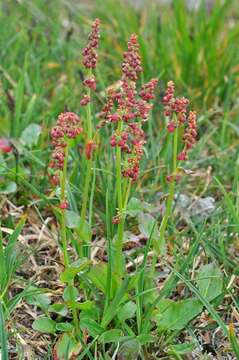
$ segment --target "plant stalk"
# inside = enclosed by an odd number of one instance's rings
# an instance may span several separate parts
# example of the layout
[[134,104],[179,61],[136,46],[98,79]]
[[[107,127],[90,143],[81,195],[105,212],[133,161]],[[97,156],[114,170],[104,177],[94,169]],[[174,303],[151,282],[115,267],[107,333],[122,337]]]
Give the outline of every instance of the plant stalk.
[[[67,241],[66,228],[65,209],[61,209],[61,224],[60,229],[62,246],[63,254],[64,265],[66,269],[69,265],[69,258],[67,250]],[[61,194],[60,199],[62,204],[65,200],[66,183],[67,171],[67,165],[69,149],[67,144],[65,151],[65,155],[63,169],[61,176]]]
[[[90,159],[86,159],[87,163],[86,169],[86,173],[84,185],[84,189],[82,202],[81,213],[81,217],[79,229],[81,234],[84,227],[84,223],[86,220],[87,207],[89,202],[89,192],[91,183],[91,179],[92,175],[93,154],[91,154],[91,158]],[[86,108],[86,112],[87,134],[87,144],[91,139],[92,141],[93,133],[92,115],[91,108],[91,101],[87,104]],[[83,254],[87,256],[89,256],[89,252],[88,245],[86,250],[85,252],[84,245],[84,240],[83,243]],[[87,96],[91,97],[91,89],[87,87]],[[89,69],[88,75],[89,77],[93,74],[92,73],[91,69]]]
[[[122,275],[123,265],[123,259],[122,254],[124,229],[125,217],[125,212],[127,205],[128,200],[131,186],[131,180],[128,184],[125,195],[123,200],[122,181],[122,171],[121,160],[122,162],[121,153],[121,148],[117,145],[116,152],[116,186],[118,206],[119,222],[117,232],[117,238],[115,244],[115,270],[118,274]],[[120,133],[122,130],[123,123],[121,119],[118,124],[118,132]]]
[[174,198],[175,190],[176,175],[177,169],[177,158],[178,138],[178,127],[176,127],[173,137],[173,165],[172,172],[173,170],[172,178],[170,182],[169,193],[168,199],[167,200],[165,213],[162,220],[159,231],[159,241],[156,245],[156,252],[159,253],[164,243],[165,239],[165,232],[167,228],[169,218],[172,212],[172,207]]

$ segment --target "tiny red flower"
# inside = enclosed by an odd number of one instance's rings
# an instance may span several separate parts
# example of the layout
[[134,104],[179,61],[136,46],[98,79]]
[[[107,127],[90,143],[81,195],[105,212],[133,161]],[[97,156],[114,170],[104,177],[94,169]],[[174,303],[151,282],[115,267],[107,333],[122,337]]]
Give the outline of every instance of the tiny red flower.
[[64,201],[59,205],[60,209],[64,210],[68,208],[69,206],[67,201]]
[[93,140],[90,140],[86,145],[85,149],[86,159],[89,160],[90,160],[93,152],[96,148],[96,145]]
[[170,133],[174,132],[175,128],[175,123],[172,121],[170,121],[167,126],[167,129],[169,133]]
[[0,138],[0,150],[5,153],[8,153],[12,151],[13,149],[9,140],[5,138]]
[[117,215],[112,218],[112,223],[115,224],[119,224],[120,223],[120,219],[119,215]]
[[92,77],[85,79],[83,83],[84,83],[84,85],[94,91],[96,90],[96,81],[95,76],[92,76]]
[[187,160],[186,159],[187,155],[185,151],[182,151],[182,152],[178,154],[177,159],[181,161]]
[[82,106],[86,106],[90,101],[90,96],[86,95],[84,95],[80,102],[81,107]]

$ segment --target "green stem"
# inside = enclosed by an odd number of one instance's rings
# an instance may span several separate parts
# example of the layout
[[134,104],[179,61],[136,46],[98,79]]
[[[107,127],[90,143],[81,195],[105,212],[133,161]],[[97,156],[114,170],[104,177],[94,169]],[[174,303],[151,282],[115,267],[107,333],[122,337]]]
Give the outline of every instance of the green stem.
[[[65,269],[69,268],[69,256],[67,250],[67,241],[66,226],[65,213],[65,209],[61,209],[61,237],[63,252],[63,256]],[[67,166],[69,151],[69,149],[68,144],[65,149],[65,155],[63,169],[61,176],[61,194],[60,199],[62,204],[65,200],[66,183],[67,177]],[[79,327],[77,311],[74,307],[71,307],[74,325],[75,325],[76,333],[79,334]],[[72,281],[68,283],[70,284],[68,285],[74,286],[73,281]],[[72,298],[72,301],[74,301],[74,298]]]
[[[61,238],[63,253],[64,265],[66,269],[69,265],[69,258],[67,250],[67,243],[66,226],[65,211],[63,208],[61,211],[61,224],[60,228]],[[68,152],[69,152],[68,146],[66,146],[65,152],[65,156],[63,170],[61,176],[61,194],[60,198],[62,204],[65,200],[66,183],[67,171]]]
[[[92,170],[93,158],[92,160],[93,154],[91,154],[91,158],[90,159],[86,159],[87,163],[85,180],[81,211],[81,218],[79,227],[81,234],[84,227],[84,223],[86,220],[86,216],[87,208],[89,200],[89,191],[91,183]],[[87,139],[86,143],[87,143],[91,140],[92,140],[93,129],[92,118],[91,105],[91,101],[87,104],[86,108],[86,112],[87,134]],[[87,88],[87,96],[91,97],[91,92],[90,88]],[[89,255],[88,253],[89,251],[88,246],[85,252],[83,247],[83,254]],[[91,68],[88,73],[89,78],[92,74]]]
[[[115,244],[115,271],[121,275],[122,274],[123,256],[122,258],[123,238],[124,231],[125,215],[125,211],[128,201],[131,185],[131,181],[129,182],[123,200],[122,182],[121,153],[121,148],[117,145],[116,152],[116,186],[118,206],[118,211],[120,219],[118,226],[117,234],[117,238]],[[118,132],[120,133],[122,130],[123,123],[121,119],[118,124]]]
[[173,141],[173,167],[172,172],[173,170],[172,178],[170,182],[169,193],[168,199],[167,200],[165,213],[162,220],[159,231],[159,241],[156,245],[156,252],[159,253],[161,248],[162,248],[165,241],[165,233],[168,223],[168,221],[172,211],[172,206],[174,198],[175,188],[176,175],[177,167],[177,158],[178,138],[178,128],[176,128],[174,132]]
[[[117,239],[115,243],[115,263],[116,271],[120,273],[121,275],[122,269],[122,257],[123,235],[124,226],[123,219],[123,206],[122,185],[122,179],[121,158],[121,149],[118,145],[116,151],[116,189],[117,193],[118,211],[120,219],[120,221],[118,225],[117,234]],[[119,121],[118,128],[118,130],[121,130],[122,126],[122,121]]]

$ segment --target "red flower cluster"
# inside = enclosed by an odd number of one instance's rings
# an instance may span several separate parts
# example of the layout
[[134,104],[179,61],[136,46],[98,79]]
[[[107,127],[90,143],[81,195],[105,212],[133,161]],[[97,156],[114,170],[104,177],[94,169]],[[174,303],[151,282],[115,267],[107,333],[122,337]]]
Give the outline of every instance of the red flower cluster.
[[156,79],[151,79],[150,81],[142,86],[140,93],[141,98],[146,101],[153,100],[155,98],[155,94],[154,94],[156,86],[157,86],[158,80]]
[[88,43],[86,47],[84,48],[82,53],[83,55],[83,63],[86,68],[94,68],[96,67],[97,59],[97,54],[96,49],[98,48],[99,44],[99,40],[100,36],[99,31],[100,21],[99,19],[95,19],[94,23],[92,25],[92,30],[88,37]]
[[[195,144],[197,135],[196,120],[196,112],[190,111],[187,117],[187,108],[189,104],[189,100],[184,97],[179,98],[175,98],[175,85],[171,80],[167,85],[165,96],[163,97],[164,113],[165,116],[170,117],[170,121],[168,122],[167,129],[170,133],[174,132],[177,127],[181,126],[185,126],[185,129],[183,137],[184,147],[182,151],[178,154],[177,158],[179,161],[183,161],[187,159],[188,150]],[[167,176],[167,181],[171,181],[173,180],[178,181],[180,177],[175,174]]]
[[116,130],[112,136],[110,142],[112,147],[119,146],[123,152],[127,154],[127,165],[123,170],[123,176],[128,177],[134,181],[136,181],[139,175],[139,163],[143,153],[143,146],[145,143],[145,134],[142,128],[142,123],[147,120],[152,106],[153,105],[148,102],[154,98],[154,92],[157,85],[157,79],[153,79],[142,87],[138,96],[136,85],[139,73],[142,72],[141,59],[139,53],[139,46],[137,37],[134,33],[130,38],[128,44],[128,50],[124,53],[124,57],[122,67],[122,75],[119,90],[115,90],[111,89],[108,94],[108,99],[99,116],[102,120],[97,127],[100,128],[108,123],[118,123],[119,121],[123,121],[123,127],[122,131]]
[[196,112],[194,111],[190,111],[189,113],[187,125],[183,138],[184,144],[184,148],[182,152],[178,154],[178,160],[186,160],[188,151],[190,150],[195,143],[196,141],[197,133],[196,116]]
[[[185,123],[186,119],[187,108],[189,103],[188,99],[184,97],[179,98],[175,98],[175,86],[173,82],[169,81],[167,85],[166,93],[164,97],[163,96],[164,111],[164,115],[170,117],[171,117],[171,119],[168,124],[168,128],[167,126],[169,132],[173,132],[178,125]],[[176,118],[177,120],[176,122],[173,118],[173,114],[176,114]]]
[[128,51],[124,52],[123,57],[124,59],[122,65],[122,71],[125,77],[129,79],[134,82],[136,82],[138,78],[138,73],[142,72],[141,59],[139,53],[139,46],[136,34],[132,34],[129,41],[128,42]]
[[[80,119],[75,113],[71,112],[66,112],[59,115],[55,126],[52,128],[51,133],[52,143],[54,147],[54,150],[52,155],[52,159],[49,165],[52,168],[58,170],[62,170],[64,165],[65,151],[66,143],[67,139],[72,139],[77,137],[83,130],[80,126]],[[58,176],[54,175],[52,179],[53,184],[57,185],[59,181]]]
[[[97,53],[96,51],[99,45],[100,32],[99,31],[100,21],[101,20],[97,19],[93,22],[91,32],[88,37],[88,43],[86,47],[84,48],[82,53],[83,55],[83,62],[84,66],[88,69],[93,69],[96,67],[97,61]],[[92,75],[84,80],[83,84],[87,88],[94,91],[96,90],[96,80],[94,75]],[[81,106],[86,106],[91,100],[90,96],[85,94],[81,100],[80,103]]]

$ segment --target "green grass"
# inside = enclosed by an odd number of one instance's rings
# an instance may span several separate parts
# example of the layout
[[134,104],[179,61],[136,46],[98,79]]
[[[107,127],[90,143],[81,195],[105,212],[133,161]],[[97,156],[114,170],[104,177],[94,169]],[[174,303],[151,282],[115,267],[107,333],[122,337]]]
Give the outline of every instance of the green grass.
[[[172,6],[158,6],[153,2],[141,8],[134,8],[123,1],[97,0],[89,4],[73,1],[48,2],[41,0],[14,2],[10,0],[1,5],[0,12],[1,29],[0,38],[0,137],[9,137],[15,148],[15,152],[0,156],[1,227],[16,230],[9,237],[2,233],[0,247],[1,267],[0,320],[0,343],[2,359],[8,359],[9,344],[19,347],[22,357],[25,351],[17,334],[27,342],[28,332],[17,326],[17,307],[20,303],[29,304],[28,291],[35,278],[29,278],[23,262],[16,249],[19,233],[27,237],[32,234],[33,212],[37,228],[46,227],[57,245],[55,220],[60,216],[54,208],[58,201],[47,176],[49,160],[51,153],[49,131],[59,113],[67,109],[80,115],[84,125],[86,113],[80,109],[80,100],[83,93],[81,51],[85,45],[91,21],[97,16],[103,22],[97,71],[98,89],[92,109],[94,127],[98,120],[96,116],[105,100],[105,88],[115,83],[120,77],[120,63],[127,40],[132,32],[139,34],[144,70],[142,83],[153,77],[159,78],[159,88],[150,122],[146,126],[148,138],[139,181],[132,189],[131,196],[151,204],[150,210],[140,210],[146,217],[153,214],[160,226],[161,215],[151,207],[158,206],[157,193],[167,194],[168,188],[165,178],[173,151],[166,139],[165,122],[161,114],[161,99],[168,80],[175,80],[177,93],[190,98],[192,108],[198,111],[199,142],[190,153],[190,158],[185,167],[193,171],[192,175],[184,176],[175,191],[200,197],[211,196],[216,200],[216,210],[205,222],[187,221],[171,216],[166,230],[167,252],[157,260],[160,268],[154,272],[150,266],[150,253],[154,239],[154,229],[148,224],[148,243],[125,254],[127,262],[134,263],[122,282],[114,272],[113,239],[117,232],[110,219],[116,215],[117,202],[114,157],[108,145],[111,128],[100,131],[100,146],[93,163],[92,185],[89,190],[89,229],[66,229],[73,259],[77,260],[81,252],[78,241],[80,237],[93,238],[92,252],[97,244],[107,250],[108,267],[102,259],[98,268],[87,263],[71,265],[69,287],[74,283],[84,305],[79,308],[81,333],[77,340],[82,349],[78,359],[110,359],[115,354],[130,354],[140,359],[167,358],[180,359],[184,357],[177,346],[185,335],[198,342],[200,338],[200,312],[183,327],[162,329],[155,319],[156,310],[161,309],[165,320],[168,313],[164,301],[190,299],[209,313],[210,320],[204,330],[213,334],[218,331],[225,350],[238,357],[238,345],[236,337],[236,321],[232,311],[238,311],[238,289],[235,280],[239,273],[237,258],[238,248],[239,198],[238,145],[239,123],[238,92],[239,74],[239,49],[237,45],[239,33],[237,2],[226,0],[223,5],[217,0],[209,15],[203,0],[197,11],[189,12],[183,0],[174,0]],[[74,294],[67,300],[70,310],[67,318],[52,313],[43,301],[61,302],[63,287],[53,278],[47,285],[41,268],[43,259],[61,272],[61,258],[52,258],[49,244],[46,253],[30,242],[28,248],[39,266],[41,295],[28,305],[36,316],[43,315],[58,323],[69,322],[75,305]],[[78,216],[81,210],[87,166],[84,156],[84,137],[78,146],[70,150],[68,196],[70,207]],[[215,279],[222,292],[212,300],[200,292],[196,276],[203,265],[214,263],[221,275]],[[61,333],[55,328],[53,337],[43,337],[45,344],[41,350],[31,347],[35,357],[51,359],[54,344],[60,342],[67,355],[77,346],[67,331],[65,338],[60,337]],[[137,217],[126,217],[126,229],[136,235],[140,232]],[[25,228],[9,204],[24,206],[26,221]],[[34,133],[26,139],[22,131],[32,124],[40,124],[41,134]],[[74,267],[83,266],[82,274],[76,276]],[[30,315],[27,327],[31,333],[32,319]],[[126,319],[116,317],[119,310]],[[154,274],[163,276],[154,282]],[[90,335],[86,343],[85,328]],[[136,264],[138,255],[143,262]],[[29,268],[29,261],[25,256],[25,263]],[[14,182],[18,188],[11,191]],[[126,312],[133,313],[127,318]],[[210,280],[214,275],[208,274]]]

